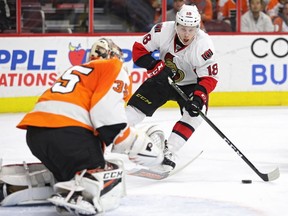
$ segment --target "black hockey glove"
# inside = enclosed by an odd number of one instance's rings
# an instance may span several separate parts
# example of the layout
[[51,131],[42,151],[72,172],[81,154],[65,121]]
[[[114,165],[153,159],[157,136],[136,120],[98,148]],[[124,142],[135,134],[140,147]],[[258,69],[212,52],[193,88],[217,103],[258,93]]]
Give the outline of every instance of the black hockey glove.
[[199,114],[198,110],[202,110],[204,103],[200,97],[198,96],[192,96],[192,99],[187,101],[185,105],[185,108],[191,117],[195,117],[199,115]]
[[169,75],[172,79],[174,75],[174,74],[170,68],[166,66],[164,61],[160,60],[156,60],[158,61],[155,61],[153,65],[154,65],[153,68],[149,69],[147,69],[147,73],[149,78],[156,77],[162,80],[162,79],[166,81]]
[[207,103],[207,95],[206,90],[203,86],[197,85],[196,86],[194,91],[189,97],[190,99],[186,102],[185,107],[185,108],[191,117],[197,117],[199,114],[199,110],[202,110],[203,106],[203,105]]

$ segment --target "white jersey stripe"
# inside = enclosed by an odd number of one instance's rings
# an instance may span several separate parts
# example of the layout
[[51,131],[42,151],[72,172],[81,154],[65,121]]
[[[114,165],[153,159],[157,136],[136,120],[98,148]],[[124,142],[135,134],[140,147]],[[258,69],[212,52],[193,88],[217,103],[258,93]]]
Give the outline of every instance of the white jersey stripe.
[[78,106],[74,104],[66,102],[52,100],[50,101],[46,101],[38,102],[32,112],[37,112],[37,111],[50,113],[53,114],[62,115],[70,118],[92,127],[89,112],[80,106]]

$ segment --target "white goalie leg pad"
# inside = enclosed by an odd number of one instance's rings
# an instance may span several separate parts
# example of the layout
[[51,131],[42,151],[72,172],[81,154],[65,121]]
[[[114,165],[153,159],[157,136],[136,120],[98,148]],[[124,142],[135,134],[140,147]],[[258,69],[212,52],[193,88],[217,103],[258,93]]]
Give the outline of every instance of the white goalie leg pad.
[[120,199],[126,195],[126,191],[125,182],[123,162],[119,160],[107,161],[107,168],[103,171],[93,171],[83,171],[81,175],[77,174],[73,180],[65,182],[61,182],[57,183],[54,187],[56,192],[67,195],[65,196],[56,195],[48,199],[52,203],[57,206],[64,207],[68,212],[72,212],[75,214],[93,215],[107,211],[117,208],[120,204]]
[[100,202],[99,202],[102,207],[104,211],[107,211],[115,209],[119,207],[121,198],[125,196],[126,196],[126,189],[125,172],[123,163],[121,160],[113,159],[115,160],[109,159],[111,160],[107,160],[107,170],[106,170],[102,172],[96,172],[91,175],[96,178],[98,181],[103,182],[103,187],[100,194]]
[[0,200],[2,206],[26,205],[47,203],[47,198],[53,194],[53,185],[55,184],[55,180],[53,174],[41,163],[29,163],[23,162],[23,164],[13,164],[9,165],[1,166],[0,171],[0,196],[4,200]]
[[[55,194],[49,198],[47,200],[56,206],[57,212],[62,215],[66,215],[70,213],[77,215],[96,215],[98,211],[102,211],[101,206],[97,206],[97,208],[95,208],[91,200],[84,199],[82,194],[85,190],[85,187],[93,193],[98,193],[99,195],[102,187],[101,182],[91,180],[85,177],[83,177],[87,170],[85,170],[79,175],[75,175],[74,179],[64,182],[59,182],[54,185]],[[91,187],[87,187],[84,183],[90,180],[89,186]]]

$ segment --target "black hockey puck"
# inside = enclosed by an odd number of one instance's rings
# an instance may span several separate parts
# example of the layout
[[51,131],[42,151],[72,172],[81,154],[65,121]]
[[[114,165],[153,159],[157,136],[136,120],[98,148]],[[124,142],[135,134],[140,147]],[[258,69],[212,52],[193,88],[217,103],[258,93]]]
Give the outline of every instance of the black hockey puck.
[[242,180],[242,183],[245,184],[251,184],[252,182],[252,180]]

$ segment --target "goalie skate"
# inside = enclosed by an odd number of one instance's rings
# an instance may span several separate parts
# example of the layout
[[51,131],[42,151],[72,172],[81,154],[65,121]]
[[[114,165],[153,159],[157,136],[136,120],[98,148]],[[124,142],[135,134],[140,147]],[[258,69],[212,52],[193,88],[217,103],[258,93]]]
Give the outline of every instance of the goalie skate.
[[63,215],[65,215],[68,213],[72,213],[76,215],[96,215],[97,212],[96,211],[93,205],[89,202],[85,200],[84,200],[82,196],[76,193],[75,194],[74,193],[70,199],[69,196],[68,198],[69,194],[65,197],[60,194],[56,194],[54,195],[50,198],[48,200],[57,207],[57,212]]

